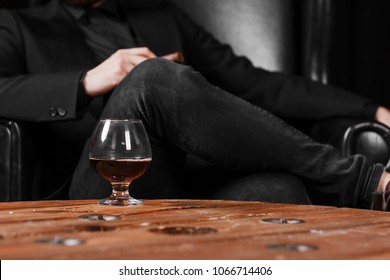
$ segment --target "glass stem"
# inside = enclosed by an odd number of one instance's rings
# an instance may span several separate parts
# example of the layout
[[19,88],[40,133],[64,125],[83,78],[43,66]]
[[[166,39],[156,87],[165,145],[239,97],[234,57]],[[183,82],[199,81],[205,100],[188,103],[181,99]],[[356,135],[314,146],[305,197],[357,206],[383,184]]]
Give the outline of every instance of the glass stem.
[[130,183],[126,182],[127,183],[122,182],[118,182],[116,183],[112,183],[112,193],[110,199],[123,200],[128,200],[130,196],[129,193],[129,187]]

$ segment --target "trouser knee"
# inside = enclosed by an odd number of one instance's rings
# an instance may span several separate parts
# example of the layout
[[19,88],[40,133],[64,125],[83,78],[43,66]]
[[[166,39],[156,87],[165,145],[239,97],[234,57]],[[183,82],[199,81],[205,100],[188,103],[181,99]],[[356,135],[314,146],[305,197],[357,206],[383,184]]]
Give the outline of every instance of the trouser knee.
[[159,118],[163,118],[162,114],[169,112],[173,112],[177,107],[182,105],[182,101],[186,99],[186,103],[191,102],[191,98],[196,98],[188,91],[184,89],[186,84],[191,80],[192,70],[190,67],[181,65],[165,59],[157,58],[147,60],[137,66],[127,75],[113,93],[102,116],[108,117],[129,118],[151,118],[155,119]]
[[164,94],[172,95],[177,93],[177,88],[180,88],[180,83],[183,82],[183,77],[188,70],[189,67],[181,65],[165,59],[157,58],[149,59],[140,64],[131,71],[126,77],[123,82],[127,87],[134,87],[138,89],[137,93],[144,96],[150,94],[151,95],[150,99],[160,98],[158,93],[164,91]]

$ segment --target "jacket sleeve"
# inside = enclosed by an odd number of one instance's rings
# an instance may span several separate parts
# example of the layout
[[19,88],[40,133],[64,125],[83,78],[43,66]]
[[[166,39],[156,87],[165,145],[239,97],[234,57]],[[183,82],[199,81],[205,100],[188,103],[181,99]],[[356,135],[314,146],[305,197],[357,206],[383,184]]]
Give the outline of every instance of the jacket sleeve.
[[296,120],[313,121],[334,117],[352,117],[373,120],[378,106],[372,101],[360,96],[344,90],[314,82],[308,79],[292,75],[268,71],[254,66],[247,58],[236,56],[231,47],[218,41],[210,34],[193,21],[180,9],[173,5],[172,9],[179,23],[178,25],[182,36],[184,49],[188,51],[185,54],[188,64],[192,65],[196,70],[202,73],[209,82],[258,106],[263,108],[284,119]]
[[79,79],[82,73],[78,71],[73,72],[55,73],[30,73],[26,61],[25,41],[19,25],[17,12],[12,10],[0,10],[0,117],[16,120],[39,122],[44,121],[50,121],[74,119],[76,115],[77,98],[79,87]]

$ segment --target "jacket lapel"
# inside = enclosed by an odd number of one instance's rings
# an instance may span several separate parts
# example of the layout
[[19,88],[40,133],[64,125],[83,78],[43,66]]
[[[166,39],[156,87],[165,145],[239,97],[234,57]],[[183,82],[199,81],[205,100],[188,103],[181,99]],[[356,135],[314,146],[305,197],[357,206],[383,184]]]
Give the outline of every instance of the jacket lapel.
[[134,29],[136,34],[140,36],[145,45],[151,49],[157,56],[161,56],[179,51],[182,51],[182,45],[180,39],[178,28],[171,11],[167,5],[164,5],[162,0],[149,0],[144,2],[132,0],[133,1],[120,1],[119,3],[123,6],[123,10],[127,11],[126,16],[130,24]]

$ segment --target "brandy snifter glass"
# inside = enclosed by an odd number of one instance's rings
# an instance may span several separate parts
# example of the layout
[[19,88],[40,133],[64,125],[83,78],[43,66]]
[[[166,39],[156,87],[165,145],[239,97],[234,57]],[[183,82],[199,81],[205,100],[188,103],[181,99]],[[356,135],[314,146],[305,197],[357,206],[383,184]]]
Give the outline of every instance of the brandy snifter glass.
[[140,200],[132,198],[129,193],[129,187],[132,181],[138,178],[144,174],[152,160],[152,154],[148,136],[141,120],[133,119],[118,120],[116,119],[101,119],[96,127],[90,149],[89,158],[90,162],[100,176],[111,183],[112,189],[112,194],[108,197],[97,202],[103,205],[130,206],[143,204]]

